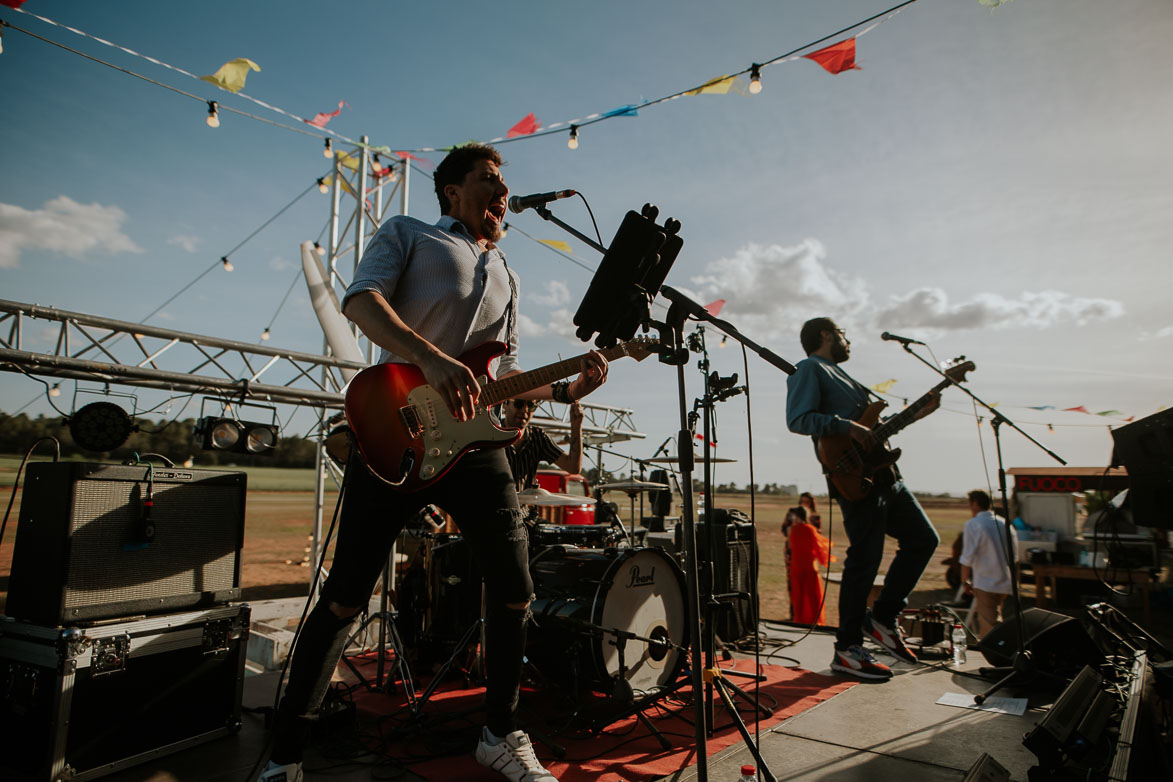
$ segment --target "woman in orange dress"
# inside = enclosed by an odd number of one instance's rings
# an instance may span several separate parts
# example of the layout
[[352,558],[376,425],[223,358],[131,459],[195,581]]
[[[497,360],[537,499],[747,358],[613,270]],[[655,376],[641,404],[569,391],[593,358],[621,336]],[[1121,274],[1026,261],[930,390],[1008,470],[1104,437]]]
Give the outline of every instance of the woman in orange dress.
[[794,521],[790,526],[788,538],[790,552],[789,571],[789,582],[793,616],[793,621],[803,624],[825,624],[825,609],[823,605],[823,585],[820,566],[828,566],[831,560],[830,549],[831,543],[816,527],[807,520],[807,512],[804,507],[793,508]]

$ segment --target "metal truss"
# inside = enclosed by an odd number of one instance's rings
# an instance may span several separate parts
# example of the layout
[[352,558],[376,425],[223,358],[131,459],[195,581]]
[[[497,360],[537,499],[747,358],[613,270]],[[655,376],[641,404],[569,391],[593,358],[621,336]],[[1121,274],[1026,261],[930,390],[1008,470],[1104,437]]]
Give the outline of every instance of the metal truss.
[[[214,395],[222,398],[340,409],[343,401],[341,369],[361,370],[366,365],[324,356],[223,339],[0,299],[0,370],[104,383],[163,389],[171,392]],[[52,323],[56,333],[53,352],[41,352],[25,349],[29,327],[42,321]]]

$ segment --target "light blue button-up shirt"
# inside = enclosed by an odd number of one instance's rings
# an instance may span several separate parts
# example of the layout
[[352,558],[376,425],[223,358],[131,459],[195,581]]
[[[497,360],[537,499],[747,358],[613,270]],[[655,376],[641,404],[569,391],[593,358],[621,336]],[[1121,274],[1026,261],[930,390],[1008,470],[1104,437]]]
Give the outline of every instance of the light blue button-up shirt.
[[[506,264],[504,254],[496,247],[484,251],[460,221],[445,215],[434,225],[406,216],[395,216],[384,222],[368,244],[341,305],[358,293],[371,290],[380,294],[408,326],[449,356],[456,357],[486,341],[501,341],[509,344],[509,351],[498,360],[495,377],[518,369],[517,302],[518,280]],[[385,349],[379,358],[380,363],[394,362],[411,363]]]

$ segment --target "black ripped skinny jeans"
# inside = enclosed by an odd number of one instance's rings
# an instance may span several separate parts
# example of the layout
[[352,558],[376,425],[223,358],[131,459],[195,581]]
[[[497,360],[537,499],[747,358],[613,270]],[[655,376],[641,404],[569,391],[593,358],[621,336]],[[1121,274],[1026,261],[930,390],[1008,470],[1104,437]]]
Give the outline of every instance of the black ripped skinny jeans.
[[456,522],[486,581],[486,712],[488,728],[499,737],[513,731],[526,635],[527,611],[508,607],[532,600],[534,586],[529,572],[527,533],[521,517],[513,479],[502,449],[467,453],[447,475],[424,491],[399,494],[373,476],[357,456],[349,467],[334,557],[322,595],[303,626],[291,663],[289,681],[277,715],[272,760],[283,764],[300,760],[314,714],[324,696],[353,624],[353,619],[339,619],[328,607],[331,602],[347,607],[366,606],[385,565],[392,546],[405,523],[423,507],[432,502],[447,511]]

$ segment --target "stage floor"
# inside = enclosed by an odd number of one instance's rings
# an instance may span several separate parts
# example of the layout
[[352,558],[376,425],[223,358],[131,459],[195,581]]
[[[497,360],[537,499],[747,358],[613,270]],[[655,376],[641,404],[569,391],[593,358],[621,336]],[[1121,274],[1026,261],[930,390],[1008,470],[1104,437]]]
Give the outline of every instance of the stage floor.
[[[951,668],[906,665],[881,656],[899,673],[889,682],[859,684],[761,733],[761,752],[778,780],[960,780],[984,750],[1010,771],[1014,780],[1024,780],[1035,757],[1021,745],[1022,737],[1034,725],[1054,696],[1029,691],[1002,691],[999,695],[1029,697],[1029,707],[1024,716],[974,711],[935,703],[945,693],[980,693],[986,686],[983,680],[962,675],[987,663],[973,652],[960,672]],[[266,746],[267,736],[261,716],[245,713],[240,733],[104,777],[112,782],[249,782],[249,771]],[[818,632],[802,638],[802,631],[782,626],[762,626],[771,641],[794,642],[763,663],[798,666],[814,672],[829,673],[831,636]],[[306,781],[367,782],[372,779],[422,780],[408,770],[397,774],[392,766],[341,765],[311,749],[306,760]],[[740,742],[708,757],[709,780],[736,780],[741,764],[754,762],[749,749]],[[276,673],[246,676],[243,704],[253,708],[272,704]],[[690,765],[660,779],[673,781],[697,779],[694,754]],[[753,684],[737,682],[751,693]]]

